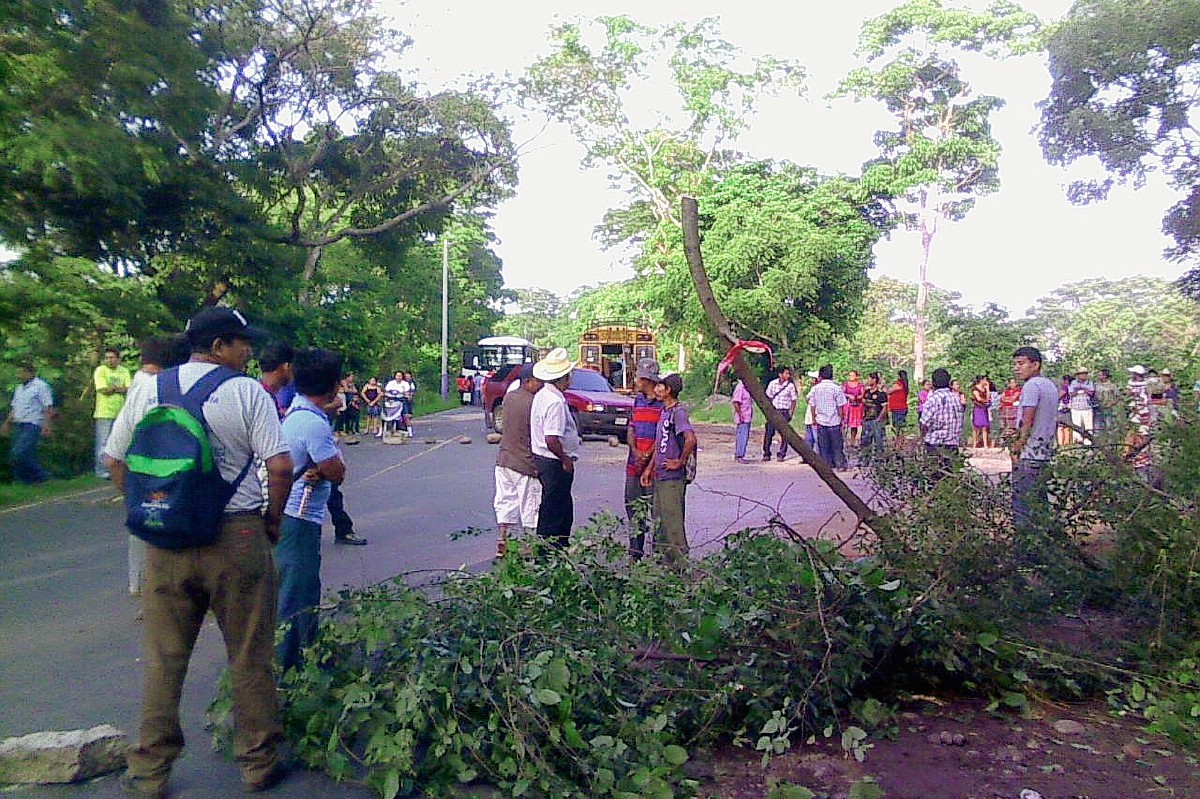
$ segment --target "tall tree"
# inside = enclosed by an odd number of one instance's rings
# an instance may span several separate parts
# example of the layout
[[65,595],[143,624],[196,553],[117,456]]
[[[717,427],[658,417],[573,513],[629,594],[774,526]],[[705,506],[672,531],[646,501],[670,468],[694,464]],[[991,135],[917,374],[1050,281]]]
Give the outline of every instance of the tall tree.
[[[798,65],[769,56],[747,59],[735,46],[719,37],[716,19],[706,19],[694,25],[676,24],[661,29],[642,25],[627,16],[599,17],[591,23],[568,22],[551,30],[554,51],[531,66],[521,83],[522,95],[557,121],[566,124],[585,150],[584,166],[609,168],[613,185],[625,189],[631,198],[628,206],[610,211],[596,231],[604,244],[645,243],[664,222],[679,227],[679,198],[685,195],[700,196],[712,187],[721,169],[734,159],[730,149],[745,126],[760,94],[787,88],[801,88],[803,71]],[[680,101],[670,108],[659,95],[643,92],[639,97],[634,88],[662,86],[660,75],[664,70]],[[650,246],[663,254],[666,243],[654,240]],[[652,265],[662,267],[661,258]]]
[[[1160,169],[1183,197],[1164,217],[1162,229],[1176,241],[1166,254],[1177,260],[1194,259],[1200,252],[1200,135],[1193,120],[1200,93],[1200,4],[1194,0],[1079,0],[1047,42],[1052,88],[1042,107],[1040,137],[1044,155],[1050,163],[1064,166],[1093,155],[1109,173],[1103,179],[1075,181],[1068,191],[1073,202],[1086,203],[1105,198],[1114,184],[1130,182],[1140,188],[1149,172]],[[1185,284],[1195,296],[1200,296],[1200,271],[1192,269]]]
[[864,24],[857,51],[872,65],[855,69],[843,80],[834,96],[869,97],[884,103],[897,122],[897,128],[876,133],[881,158],[865,166],[863,184],[894,197],[893,212],[904,225],[920,232],[921,247],[914,347],[914,375],[920,380],[926,370],[928,267],[933,241],[941,222],[961,219],[973,206],[977,197],[995,192],[999,187],[998,161],[1001,146],[991,133],[990,115],[1004,104],[1000,97],[976,94],[962,75],[954,54],[979,51],[996,57],[1026,49],[1039,24],[1037,18],[1009,1],[1001,0],[982,12],[947,7],[939,0],[912,0]]
[[208,6],[196,16],[201,47],[213,54],[209,72],[227,91],[203,141],[179,141],[193,158],[208,158],[229,168],[282,224],[276,241],[303,249],[302,284],[309,289],[324,249],[341,240],[376,237],[411,222],[409,234],[436,231],[440,220],[455,209],[490,205],[509,193],[516,180],[515,153],[507,124],[498,116],[497,103],[481,91],[424,93],[387,64],[400,56],[410,41],[382,23],[371,0],[230,0],[218,9]]

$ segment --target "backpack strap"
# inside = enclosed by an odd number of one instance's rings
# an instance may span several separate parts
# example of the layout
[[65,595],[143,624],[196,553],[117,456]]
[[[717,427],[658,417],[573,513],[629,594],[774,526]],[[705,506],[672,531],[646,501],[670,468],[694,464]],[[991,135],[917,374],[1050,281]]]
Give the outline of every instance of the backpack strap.
[[[245,375],[229,367],[219,366],[203,375],[185,394],[181,390],[179,367],[174,367],[159,373],[157,381],[160,404],[169,404],[181,407],[200,422],[206,433],[211,436],[211,430],[203,414],[203,405],[221,384],[232,378]],[[254,458],[253,453],[231,485],[234,493],[245,478],[253,464]]]

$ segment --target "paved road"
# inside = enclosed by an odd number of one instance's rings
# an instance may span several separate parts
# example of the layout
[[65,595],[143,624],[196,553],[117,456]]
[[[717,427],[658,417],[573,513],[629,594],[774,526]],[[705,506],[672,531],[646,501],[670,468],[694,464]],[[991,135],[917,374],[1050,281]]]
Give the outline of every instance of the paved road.
[[[140,629],[135,617],[138,602],[126,593],[126,538],[121,527],[121,507],[108,488],[28,508],[0,512],[0,561],[6,565],[0,580],[0,737],[54,729],[76,729],[109,722],[127,731],[134,730],[139,692]],[[417,420],[415,443],[389,446],[370,439],[345,449],[350,471],[345,487],[348,509],[356,523],[356,531],[371,541],[365,548],[334,545],[327,525],[322,550],[322,579],[326,589],[373,583],[413,570],[486,569],[494,552],[491,473],[496,449],[483,441],[481,412],[460,409]],[[201,799],[232,796],[239,788],[234,765],[209,751],[202,715],[225,659],[220,634],[211,618],[202,631],[185,689],[183,714],[188,747],[176,766],[171,783],[174,796]],[[605,473],[582,467],[576,493],[579,519],[603,507],[620,508],[620,482],[612,478],[621,452],[600,440],[585,443],[585,461],[605,460]],[[300,797],[369,796],[366,790],[335,785],[321,775],[304,773],[292,778],[277,794]],[[112,777],[84,785],[16,790],[13,797],[115,797],[121,795]],[[451,533],[471,527],[489,530],[485,535],[451,540]],[[456,442],[460,435],[470,435],[470,445]]]

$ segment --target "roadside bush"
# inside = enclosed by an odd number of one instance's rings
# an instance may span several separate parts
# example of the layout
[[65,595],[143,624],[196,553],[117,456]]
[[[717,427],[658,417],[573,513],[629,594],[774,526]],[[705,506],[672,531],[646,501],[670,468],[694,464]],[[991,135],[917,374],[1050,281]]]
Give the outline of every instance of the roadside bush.
[[[415,589],[402,580],[338,594],[301,669],[282,676],[286,728],[298,758],[341,779],[362,779],[387,799],[402,794],[453,796],[463,784],[482,781],[514,797],[675,797],[694,791],[685,763],[710,744],[732,741],[772,757],[798,741],[839,735],[846,751],[861,759],[870,747],[866,730],[890,715],[889,704],[910,691],[966,692],[993,698],[995,705],[1022,711],[1031,695],[1063,699],[1108,694],[1116,710],[1137,713],[1179,741],[1194,735],[1200,680],[1195,651],[1175,648],[1194,633],[1195,508],[1187,493],[1196,489],[1194,428],[1182,427],[1161,436],[1166,491],[1151,488],[1103,449],[1063,454],[1050,473],[1051,502],[1035,533],[1012,530],[1009,483],[963,468],[937,481],[930,462],[908,453],[888,453],[871,466],[875,505],[886,512],[850,542],[808,540],[781,520],[731,537],[726,546],[680,573],[651,562],[625,563],[619,521],[604,515],[581,528],[563,551],[523,540],[486,575],[450,574],[433,588]],[[1080,636],[1071,620],[1097,618],[1098,640]],[[218,717],[228,709],[227,691],[213,705]]]

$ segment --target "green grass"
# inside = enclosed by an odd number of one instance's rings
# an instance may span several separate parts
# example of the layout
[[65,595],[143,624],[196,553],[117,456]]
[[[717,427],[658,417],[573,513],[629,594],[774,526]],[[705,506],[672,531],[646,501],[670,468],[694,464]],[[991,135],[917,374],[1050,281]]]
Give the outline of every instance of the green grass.
[[457,394],[451,393],[447,400],[442,400],[439,394],[418,394],[414,399],[414,415],[418,417],[429,414],[452,409],[462,406]]
[[20,505],[105,486],[107,482],[93,475],[86,475],[67,479],[53,479],[40,484],[30,485],[14,483],[0,484],[0,507],[6,507]]

